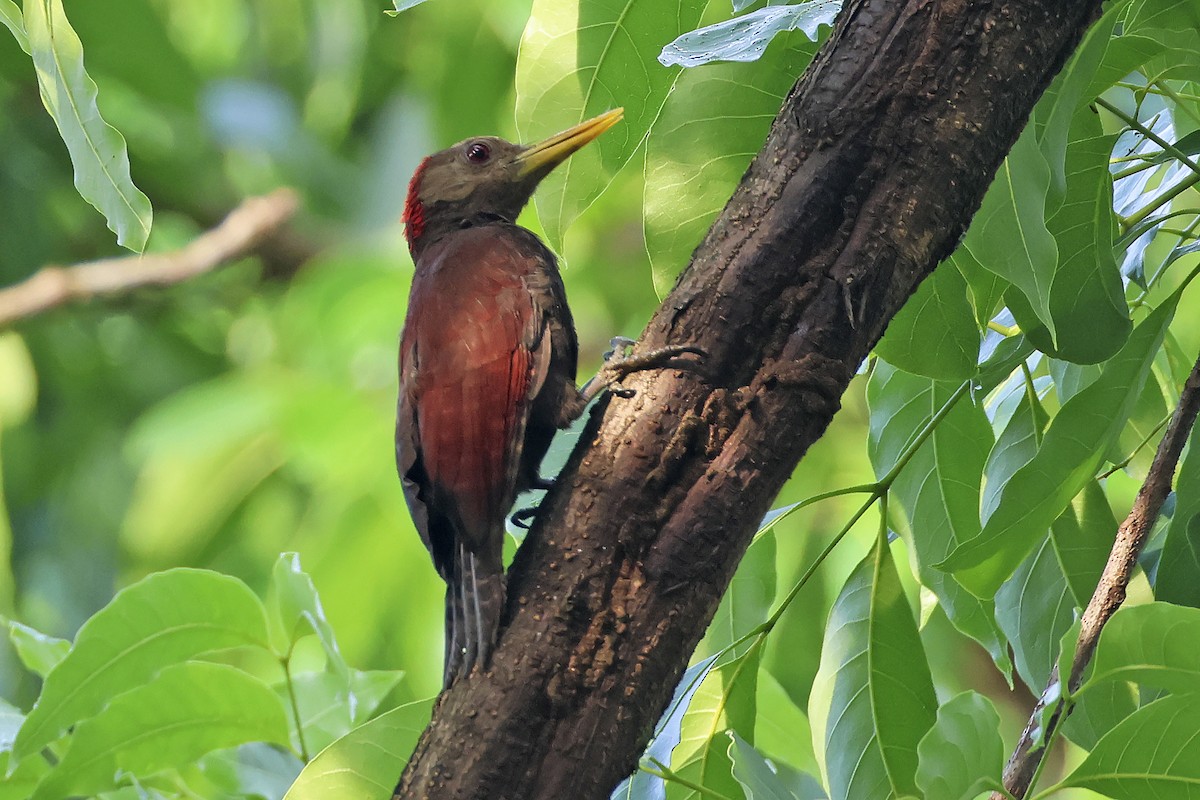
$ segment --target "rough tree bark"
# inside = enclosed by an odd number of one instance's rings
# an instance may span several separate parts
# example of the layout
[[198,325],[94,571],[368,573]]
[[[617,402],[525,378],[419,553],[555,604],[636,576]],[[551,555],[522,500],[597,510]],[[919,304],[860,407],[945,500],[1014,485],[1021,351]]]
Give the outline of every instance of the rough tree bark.
[[670,370],[630,379],[637,396],[599,405],[511,570],[509,607],[491,671],[460,682],[443,695],[395,793],[403,798],[604,798],[636,761],[765,511],[808,447],[823,434],[853,373],[908,296],[953,249],[1034,105],[1099,11],[1100,0],[848,0],[831,38],[788,96],[761,152],[676,285],[647,328],[641,346],[698,343],[709,353],[704,374]]

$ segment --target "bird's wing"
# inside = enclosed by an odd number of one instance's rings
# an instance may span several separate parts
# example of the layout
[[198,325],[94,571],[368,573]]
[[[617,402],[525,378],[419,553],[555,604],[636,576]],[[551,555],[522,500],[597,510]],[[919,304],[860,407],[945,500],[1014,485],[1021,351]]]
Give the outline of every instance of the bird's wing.
[[431,515],[444,514],[472,552],[494,551],[498,559],[504,518],[514,499],[517,472],[531,400],[545,379],[549,365],[551,344],[540,312],[523,279],[531,268],[529,252],[515,246],[501,228],[489,226],[463,230],[448,237],[443,247],[430,248],[414,279],[409,313],[401,343],[401,395],[397,434],[397,456],[414,520],[440,568],[440,551],[453,546]]

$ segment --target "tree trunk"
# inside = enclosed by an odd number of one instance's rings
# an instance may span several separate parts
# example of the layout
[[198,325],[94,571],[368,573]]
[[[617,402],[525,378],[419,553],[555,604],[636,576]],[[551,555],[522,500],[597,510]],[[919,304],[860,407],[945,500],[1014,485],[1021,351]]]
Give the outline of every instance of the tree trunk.
[[852,376],[895,313],[937,263],[951,253],[1037,100],[1099,12],[1100,0],[848,0],[832,36],[786,100],[762,150],[643,336],[642,348],[672,343],[699,344],[709,353],[702,372],[667,370],[630,378],[636,397],[601,402],[510,571],[509,608],[490,672],[459,681],[439,702],[395,793],[403,798],[603,798],[632,770],[765,511],[808,447],[824,433]]

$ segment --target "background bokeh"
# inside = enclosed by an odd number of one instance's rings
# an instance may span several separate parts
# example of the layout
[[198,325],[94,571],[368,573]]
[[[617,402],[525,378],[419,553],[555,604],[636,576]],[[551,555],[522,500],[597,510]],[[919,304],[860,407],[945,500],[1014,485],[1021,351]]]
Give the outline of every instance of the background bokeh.
[[[125,0],[119,3],[66,2],[107,120],[127,137],[134,179],[156,206],[150,250],[173,249],[218,220],[243,197],[287,184],[301,191],[305,208],[285,234],[270,241],[262,255],[177,287],[57,310],[0,334],[0,454],[11,535],[11,577],[4,580],[1,611],[47,633],[68,637],[121,587],[154,570],[180,565],[214,568],[240,577],[261,593],[279,551],[298,550],[319,591],[349,662],[359,668],[405,668],[400,700],[433,694],[440,677],[442,588],[407,517],[392,461],[395,349],[412,268],[397,222],[408,177],[422,155],[473,134],[515,136],[513,68],[531,0],[460,0],[426,3],[393,19],[377,3],[352,0]],[[0,281],[13,284],[41,267],[121,254],[102,218],[76,194],[65,147],[40,101],[32,67],[11,37],[0,35]],[[563,250],[565,279],[581,337],[585,373],[593,369],[612,334],[637,335],[657,303],[641,222],[643,166],[640,154],[568,232]],[[868,480],[860,386],[782,500]],[[785,520],[777,530],[781,588],[803,567],[803,555],[843,524],[853,501],[835,500]],[[800,613],[785,618],[780,675],[802,707],[816,666],[823,618]],[[0,661],[0,695],[26,707],[37,687],[7,652]],[[849,549],[803,591],[834,593],[863,550]],[[522,222],[539,226],[531,209]]]

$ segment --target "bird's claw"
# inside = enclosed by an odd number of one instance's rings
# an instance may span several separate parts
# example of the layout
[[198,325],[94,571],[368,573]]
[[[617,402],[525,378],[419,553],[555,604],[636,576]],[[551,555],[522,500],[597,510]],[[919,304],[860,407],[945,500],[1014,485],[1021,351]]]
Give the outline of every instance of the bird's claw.
[[538,507],[534,506],[518,510],[510,516],[510,521],[513,526],[525,530],[529,529],[538,512]]
[[620,382],[631,373],[669,366],[673,360],[683,355],[695,355],[702,359],[707,357],[707,352],[698,346],[690,345],[670,345],[637,354],[614,357],[616,353],[633,346],[634,341],[627,338],[618,336],[610,340],[614,349],[604,354],[605,363],[599,373],[584,386],[582,393],[585,401],[589,401],[602,389],[606,389],[615,396],[627,399],[637,394],[635,390],[620,386]]
[[602,357],[605,362],[609,361],[618,353],[624,354],[626,350],[632,347],[636,344],[636,340],[626,337],[617,335],[610,339],[610,349],[603,353]]

